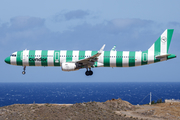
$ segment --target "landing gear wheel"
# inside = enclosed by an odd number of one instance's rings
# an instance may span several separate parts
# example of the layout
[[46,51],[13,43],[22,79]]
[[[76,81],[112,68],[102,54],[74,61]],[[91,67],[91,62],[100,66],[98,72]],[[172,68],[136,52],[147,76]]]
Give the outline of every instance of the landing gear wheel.
[[85,72],[86,76],[89,76],[89,71],[87,71]]
[[88,70],[85,72],[86,76],[90,76],[93,75],[93,71],[89,70],[88,72]]
[[25,75],[26,74],[25,69],[26,71],[26,66],[24,66],[22,74]]
[[92,74],[93,76],[93,71],[89,71],[91,76]]
[[23,76],[26,72],[24,71],[22,72]]

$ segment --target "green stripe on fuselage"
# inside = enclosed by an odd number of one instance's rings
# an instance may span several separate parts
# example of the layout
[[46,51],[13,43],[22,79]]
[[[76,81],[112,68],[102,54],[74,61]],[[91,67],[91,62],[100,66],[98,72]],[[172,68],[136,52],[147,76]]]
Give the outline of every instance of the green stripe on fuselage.
[[54,62],[54,66],[60,66],[60,51],[56,50],[54,50],[54,60],[53,60]]
[[23,53],[23,51],[19,51],[18,50],[16,59],[17,65],[22,65]]
[[154,62],[159,62],[160,60],[155,58],[155,56],[160,55],[161,49],[161,37],[157,38],[159,39],[154,43],[154,56],[155,54],[154,58]]
[[122,67],[122,60],[123,52],[121,51],[117,51],[116,56],[116,66],[118,67]]
[[85,51],[79,51],[79,60],[86,58],[85,57]]
[[[93,55],[97,54],[98,51],[92,51],[91,54],[92,57]],[[97,67],[97,62],[96,63],[95,61],[94,66]]]
[[104,51],[104,67],[110,67],[110,51]]
[[94,55],[97,54],[98,51],[92,51],[91,54],[92,57]]
[[46,59],[46,61],[41,61],[41,65],[43,66],[47,66],[48,64],[47,65],[47,57],[46,56],[48,55],[48,51],[46,50],[42,50],[41,54],[41,58],[42,58]]
[[34,62],[35,56],[35,50],[30,50],[29,53],[29,66],[35,66],[35,60]]
[[135,66],[135,52],[134,51],[130,51],[129,54],[129,67],[131,67]]
[[71,62],[72,60],[73,51],[67,51],[66,54],[66,62]]

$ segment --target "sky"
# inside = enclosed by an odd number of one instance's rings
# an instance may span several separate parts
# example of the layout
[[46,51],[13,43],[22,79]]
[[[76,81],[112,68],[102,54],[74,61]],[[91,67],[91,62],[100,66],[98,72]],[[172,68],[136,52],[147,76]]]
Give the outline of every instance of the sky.
[[[26,1],[22,0],[10,1],[5,1],[1,0],[0,9],[0,51],[1,55],[0,60],[0,67],[1,73],[0,82],[180,82],[180,76],[179,72],[180,64],[179,60],[180,42],[179,40],[180,36],[180,17],[179,13],[180,9],[179,5],[180,1],[176,0],[124,0],[110,0],[112,1],[104,0],[90,0],[92,1],[84,0],[68,1],[60,0],[56,1],[40,0],[36,0]],[[22,75],[23,67],[21,66],[15,66],[6,64],[3,60],[13,52],[26,49],[31,50],[99,50],[106,43],[105,51],[109,51],[116,44],[116,51],[143,51],[148,49],[158,38],[164,31],[166,29],[174,29],[174,32],[170,46],[169,53],[176,54],[178,58],[162,62],[138,67],[124,68],[93,68],[94,75],[86,77],[85,73],[86,69],[82,69],[77,71],[67,72],[62,71],[60,67],[26,67],[26,75]]]

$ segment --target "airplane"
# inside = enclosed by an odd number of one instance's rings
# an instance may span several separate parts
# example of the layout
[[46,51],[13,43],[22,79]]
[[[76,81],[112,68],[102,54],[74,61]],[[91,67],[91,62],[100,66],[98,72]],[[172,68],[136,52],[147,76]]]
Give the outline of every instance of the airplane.
[[75,71],[84,68],[86,68],[85,76],[89,76],[93,75],[93,70],[92,72],[91,68],[98,67],[132,67],[151,64],[153,63],[165,61],[173,58],[177,58],[175,54],[168,53],[169,48],[174,29],[166,29],[162,34],[148,50],[144,51],[117,51],[113,50],[109,51],[104,51],[105,43],[99,51],[93,51],[65,50],[24,50],[15,52],[5,59],[5,62],[11,65],[22,66],[23,66],[23,70],[22,74],[24,75],[25,74],[26,66],[56,66],[60,67],[61,66],[62,71]]

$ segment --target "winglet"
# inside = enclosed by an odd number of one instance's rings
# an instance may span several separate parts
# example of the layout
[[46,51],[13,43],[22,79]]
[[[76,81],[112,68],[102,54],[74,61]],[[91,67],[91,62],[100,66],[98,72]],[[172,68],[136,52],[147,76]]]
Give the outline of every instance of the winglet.
[[100,50],[97,52],[101,54],[104,49],[105,45],[105,43]]
[[116,45],[110,50],[112,51],[116,51],[115,48],[116,50]]

